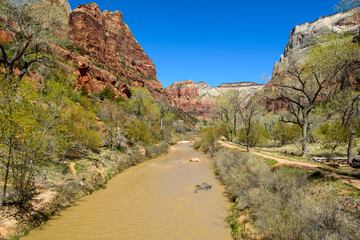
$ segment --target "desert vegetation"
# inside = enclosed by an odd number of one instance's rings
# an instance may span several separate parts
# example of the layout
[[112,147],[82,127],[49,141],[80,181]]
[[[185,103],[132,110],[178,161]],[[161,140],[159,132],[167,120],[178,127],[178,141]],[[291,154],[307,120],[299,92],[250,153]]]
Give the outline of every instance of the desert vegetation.
[[[0,32],[8,37],[8,41],[0,42],[0,153],[0,213],[19,222],[17,236],[21,236],[25,230],[40,224],[51,215],[70,205],[79,198],[104,186],[116,174],[145,160],[168,152],[169,146],[183,139],[197,139],[193,147],[211,154],[218,177],[225,183],[229,195],[235,202],[228,219],[235,239],[359,239],[360,215],[359,190],[330,178],[326,178],[319,172],[311,172],[284,166],[274,166],[276,162],[233,150],[225,150],[220,147],[218,139],[245,147],[248,152],[253,149],[278,156],[285,156],[290,160],[309,162],[321,159],[320,169],[359,179],[360,151],[359,145],[360,137],[360,95],[358,83],[360,47],[357,35],[345,33],[337,34],[325,33],[309,45],[309,51],[301,54],[292,51],[279,65],[280,73],[274,76],[266,88],[249,99],[245,99],[236,91],[230,91],[218,97],[214,114],[202,122],[174,106],[170,99],[162,92],[131,85],[128,79],[123,83],[119,74],[114,74],[117,83],[104,83],[99,92],[93,92],[84,84],[80,87],[75,86],[78,76],[74,74],[78,69],[57,52],[62,50],[82,56],[87,55],[80,46],[71,44],[66,35],[68,25],[66,14],[57,11],[54,4],[34,0],[0,1]],[[359,5],[359,1],[341,1],[336,9],[351,9]],[[37,203],[34,199],[44,193],[52,196],[42,205]],[[93,65],[99,69],[111,71],[109,67],[94,61]],[[269,109],[269,105],[275,102],[285,107],[275,110]],[[139,70],[122,63],[122,69],[134,72]],[[113,89],[125,87],[128,94],[121,95]],[[141,75],[141,80],[147,81],[154,80],[152,76]]]
[[[221,150],[214,157],[214,163],[217,168],[217,174],[227,187],[228,192],[235,201],[228,220],[232,227],[234,239],[355,239],[359,238],[358,229],[360,225],[358,200],[336,195],[340,189],[332,179],[324,179],[319,172],[310,173],[299,169],[284,166],[278,167],[272,167],[263,159],[259,159],[251,155],[235,150]],[[359,190],[353,189],[354,194],[359,194]],[[358,207],[347,207],[353,204]]]
[[229,196],[235,202],[229,212],[228,221],[231,226],[234,239],[359,239],[360,214],[359,189],[340,182],[333,178],[325,178],[320,171],[311,172],[301,169],[277,164],[276,160],[268,159],[238,150],[231,150],[220,147],[215,137],[216,133],[210,127],[202,131],[201,138],[195,143],[194,147],[209,152],[215,166],[215,173],[225,185]]
[[[323,33],[309,49],[306,53],[289,52],[287,57],[278,64],[279,71],[262,91],[257,93],[249,100],[245,99],[237,92],[232,90],[217,99],[216,118],[208,126],[223,132],[223,136],[229,141],[240,144],[246,147],[248,152],[251,147],[271,148],[275,149],[286,145],[293,144],[298,148],[293,154],[316,159],[328,158],[331,154],[332,158],[347,158],[348,165],[355,166],[358,161],[359,121],[359,98],[360,94],[353,80],[359,76],[356,68],[359,58],[360,47],[353,35],[342,33],[344,34]],[[274,103],[284,107],[273,111],[269,106]],[[317,146],[317,151],[312,150]]]
[[[75,87],[76,78],[74,65],[59,57],[57,50],[65,47],[76,52],[78,47],[69,47],[69,41],[62,32],[66,32],[67,20],[65,14],[58,12],[58,8],[53,4],[36,1],[1,1],[0,10],[7,18],[1,17],[0,31],[9,36],[9,41],[0,42],[1,58],[0,85],[0,183],[2,187],[0,191],[1,217],[9,216],[35,225],[39,224],[50,215],[69,205],[81,196],[88,194],[101,187],[116,173],[147,159],[167,152],[168,144],[172,144],[187,133],[179,126],[186,126],[177,111],[165,100],[156,100],[147,89],[136,87],[131,88],[131,98],[125,99],[120,95],[115,94],[111,86],[106,86],[100,93],[90,93],[85,85],[77,91]],[[50,201],[50,205],[34,206],[34,198],[52,190],[55,189],[56,195]],[[23,207],[29,210],[27,214],[22,214]]]

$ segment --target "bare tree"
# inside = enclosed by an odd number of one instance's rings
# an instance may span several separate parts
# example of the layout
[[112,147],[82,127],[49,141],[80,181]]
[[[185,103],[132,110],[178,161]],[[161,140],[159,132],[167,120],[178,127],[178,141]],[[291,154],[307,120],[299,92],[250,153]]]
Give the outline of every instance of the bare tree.
[[168,99],[163,95],[160,96],[160,97],[156,99],[156,103],[157,103],[159,109],[160,125],[160,131],[162,132],[164,128],[164,122],[167,117],[171,112],[173,109],[173,108],[170,104]]
[[108,135],[107,145],[110,149],[114,150],[116,148],[123,148],[127,146],[127,141],[124,136],[123,131],[124,133],[124,125],[126,121],[126,115],[124,111],[115,103],[108,100],[106,100],[101,106],[99,113],[100,118],[105,122],[105,127],[107,131]]
[[217,100],[217,106],[219,109],[220,114],[220,118],[228,125],[228,129],[229,133],[230,141],[237,141],[237,132],[239,116],[240,106],[244,104],[245,99],[242,99],[239,94],[239,92],[233,90],[229,90],[222,96],[220,96]]
[[43,5],[48,1],[25,0],[8,0],[6,1],[1,1],[0,6],[1,17],[0,26],[0,31],[4,32],[9,37],[8,42],[4,43],[0,43],[0,48],[1,54],[0,63],[4,66],[7,80],[14,75],[15,70],[18,69],[17,80],[14,86],[16,88],[19,82],[29,71],[33,67],[51,67],[55,65],[51,59],[51,55],[53,51],[52,43],[57,42],[56,35],[60,40],[59,34],[55,34],[57,25],[64,26],[64,16],[56,14],[56,8],[48,2],[49,5]]
[[259,97],[255,95],[247,104],[245,107],[240,107],[239,110],[240,115],[243,123],[246,135],[246,142],[247,152],[249,152],[250,148],[251,133],[253,129],[254,125],[254,119],[256,116],[260,111],[261,110],[260,99]]
[[284,101],[289,104],[289,114],[281,119],[282,121],[296,124],[301,127],[303,136],[302,143],[302,148],[303,156],[307,156],[307,144],[310,114],[320,100],[325,100],[330,96],[341,90],[341,86],[345,85],[342,81],[350,79],[342,79],[341,74],[348,68],[358,63],[358,59],[359,47],[352,43],[352,38],[348,36],[344,36],[340,37],[334,34],[330,34],[320,39],[319,44],[312,47],[310,53],[305,57],[305,61],[301,60],[305,56],[299,56],[293,53],[288,56],[283,62],[284,73],[279,77],[272,80],[276,88],[275,98]]

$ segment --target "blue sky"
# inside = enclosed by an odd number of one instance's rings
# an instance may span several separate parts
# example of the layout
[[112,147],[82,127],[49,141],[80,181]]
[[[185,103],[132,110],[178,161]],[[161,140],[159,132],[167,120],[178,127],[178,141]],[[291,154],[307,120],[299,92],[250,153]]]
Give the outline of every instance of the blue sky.
[[[228,0],[183,0],[179,1],[147,0],[116,1],[98,0],[97,3],[102,11],[106,9],[111,11],[120,10],[124,16],[124,21],[129,27],[140,44],[153,61],[157,69],[157,77],[165,87],[176,81],[191,79],[197,82],[203,81],[212,86],[216,86],[222,83],[241,82],[249,81],[253,82],[264,83],[260,77],[264,74],[270,76],[275,62],[278,61],[287,43],[290,32],[295,25],[313,21],[322,16],[334,13],[333,7],[338,0],[268,1],[264,0],[252,1]],[[90,1],[70,0],[70,4],[73,10],[79,4],[85,4]]]

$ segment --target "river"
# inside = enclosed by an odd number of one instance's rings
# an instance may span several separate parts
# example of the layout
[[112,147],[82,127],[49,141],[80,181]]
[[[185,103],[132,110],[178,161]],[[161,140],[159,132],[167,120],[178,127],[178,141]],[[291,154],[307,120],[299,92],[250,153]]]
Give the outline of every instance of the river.
[[[232,239],[230,234],[231,230],[226,223],[226,217],[230,204],[224,194],[224,188],[215,177],[210,160],[203,154],[192,149],[190,143],[174,145],[169,154],[160,157],[143,163],[128,169],[116,176],[108,182],[107,188],[96,192],[79,200],[75,205],[61,212],[60,216],[54,216],[45,225],[30,232],[30,234],[22,239],[31,240],[92,240],[142,240],[192,240],[201,239],[208,240],[212,239],[221,240]],[[195,186],[204,182],[213,186],[209,191],[202,190],[195,192]],[[190,163],[187,159],[191,157],[201,157],[201,163]]]

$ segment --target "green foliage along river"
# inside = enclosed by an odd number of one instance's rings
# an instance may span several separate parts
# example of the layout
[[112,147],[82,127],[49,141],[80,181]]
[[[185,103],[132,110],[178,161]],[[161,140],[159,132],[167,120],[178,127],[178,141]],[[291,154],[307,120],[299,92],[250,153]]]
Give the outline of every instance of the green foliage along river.
[[[61,212],[60,216],[54,217],[43,226],[31,232],[25,239],[47,240],[66,239],[145,239],[168,239],[207,239],[231,239],[230,230],[226,222],[227,209],[231,206],[224,194],[224,188],[214,175],[211,163],[203,154],[192,149],[190,143],[175,145],[169,154],[128,169],[111,180],[108,184],[106,189],[95,192],[91,195],[83,198],[75,205]],[[196,185],[205,183],[212,185],[210,190],[195,191]],[[202,161],[198,163],[191,163],[187,161],[191,157],[200,157]]]

